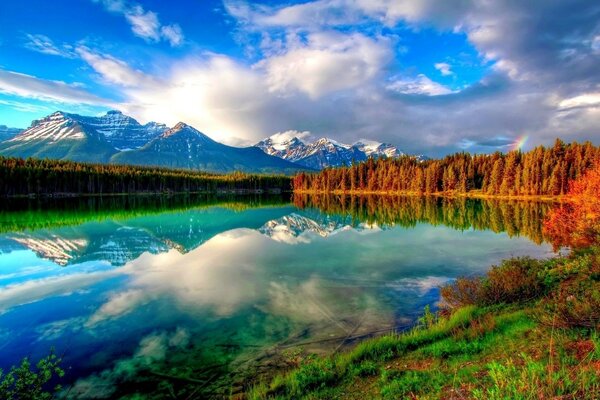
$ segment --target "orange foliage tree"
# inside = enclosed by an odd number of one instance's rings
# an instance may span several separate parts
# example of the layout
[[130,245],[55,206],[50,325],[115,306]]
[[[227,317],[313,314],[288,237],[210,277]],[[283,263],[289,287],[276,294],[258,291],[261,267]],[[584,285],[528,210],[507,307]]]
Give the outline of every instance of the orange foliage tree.
[[552,241],[555,248],[566,246],[574,248],[582,248],[598,243],[600,236],[600,163],[596,163],[594,167],[590,169],[581,177],[571,183],[569,193],[570,201],[550,211],[544,224],[544,232]]

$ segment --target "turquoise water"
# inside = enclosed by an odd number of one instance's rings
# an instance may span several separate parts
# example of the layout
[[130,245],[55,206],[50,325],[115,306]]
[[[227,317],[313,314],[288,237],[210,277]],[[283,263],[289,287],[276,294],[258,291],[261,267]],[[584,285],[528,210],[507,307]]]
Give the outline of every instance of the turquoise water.
[[[299,352],[329,354],[370,336],[411,325],[426,304],[435,306],[439,299],[438,286],[460,275],[480,274],[505,257],[527,255],[542,257],[551,256],[551,247],[528,239],[539,226],[543,212],[528,204],[527,223],[507,224],[523,208],[515,204],[483,204],[480,200],[457,204],[426,203],[427,215],[465,217],[460,229],[440,218],[365,218],[365,213],[334,211],[329,207],[295,206],[283,199],[266,202],[237,200],[233,201],[189,202],[169,209],[169,200],[154,208],[111,207],[62,207],[49,214],[43,207],[1,212],[0,250],[0,367],[5,369],[25,356],[40,358],[53,347],[64,356],[63,366],[67,369],[65,396],[71,398],[110,398],[138,392],[164,396],[168,393],[193,393],[191,398],[216,397],[240,390],[248,378],[286,366]],[[495,210],[505,218],[500,228],[484,214]]]

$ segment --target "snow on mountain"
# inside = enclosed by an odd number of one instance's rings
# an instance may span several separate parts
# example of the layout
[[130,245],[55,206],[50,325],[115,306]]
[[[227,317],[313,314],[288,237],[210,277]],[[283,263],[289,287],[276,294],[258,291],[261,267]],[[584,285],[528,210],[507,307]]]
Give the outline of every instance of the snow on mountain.
[[321,138],[313,142],[307,142],[297,137],[286,137],[282,140],[280,134],[276,134],[255,144],[255,146],[261,149],[266,153],[310,168],[319,169],[346,165],[350,165],[353,161],[358,162],[363,161],[370,157],[379,158],[377,157],[394,158],[405,155],[398,148],[390,144],[382,143],[370,140],[362,139],[351,145],[341,143],[329,138]]
[[87,123],[106,137],[107,141],[113,145],[118,150],[125,150],[136,149],[141,147],[168,129],[167,125],[152,122],[142,125],[134,119],[117,111],[113,110],[108,112],[104,115],[99,117],[84,117]]
[[405,154],[395,146],[390,144],[364,139],[361,139],[352,145],[365,153],[367,157],[375,157],[396,158],[404,155]]
[[64,266],[68,265],[71,260],[79,254],[83,252],[88,243],[85,239],[81,238],[71,239],[64,238],[54,234],[34,234],[18,233],[9,237],[16,242],[35,252],[38,257],[50,260],[59,265]]
[[60,112],[56,112],[40,120],[34,120],[30,127],[7,141],[0,143],[0,154],[24,158],[29,157],[61,159],[67,159],[77,161],[100,162],[106,161],[116,151],[104,136],[86,122],[86,117]]
[[215,172],[245,171],[250,172],[286,172],[290,173],[298,171],[301,167],[279,158],[271,156],[254,147],[240,148],[225,145],[214,140],[190,126],[181,122],[151,141],[140,149],[116,154],[111,160],[111,162],[122,164],[150,165],[177,168],[196,169]]
[[308,243],[318,236],[325,238],[344,232],[352,230],[358,232],[376,232],[387,229],[387,226],[378,226],[377,224],[361,223],[357,223],[350,216],[332,215],[327,215],[315,210],[306,210],[301,213],[293,213],[267,222],[257,230],[262,234],[276,241],[289,244]]

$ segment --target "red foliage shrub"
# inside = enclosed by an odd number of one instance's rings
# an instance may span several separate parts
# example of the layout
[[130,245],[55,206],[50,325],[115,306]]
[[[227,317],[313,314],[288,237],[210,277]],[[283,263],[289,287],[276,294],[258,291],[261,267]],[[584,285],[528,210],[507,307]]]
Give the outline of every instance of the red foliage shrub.
[[594,168],[590,169],[580,178],[571,183],[571,188],[569,192],[569,202],[551,210],[544,224],[544,232],[551,240],[555,248],[566,246],[574,248],[584,248],[597,243],[600,236],[600,164],[597,164]]

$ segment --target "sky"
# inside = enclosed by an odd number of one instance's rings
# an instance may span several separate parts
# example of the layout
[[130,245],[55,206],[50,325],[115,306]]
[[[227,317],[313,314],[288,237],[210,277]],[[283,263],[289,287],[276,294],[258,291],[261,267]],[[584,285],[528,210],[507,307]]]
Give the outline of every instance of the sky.
[[552,144],[557,137],[569,142],[589,140],[600,145],[600,1],[558,0],[323,0],[294,2],[227,0],[135,0],[8,0],[0,2],[0,124],[21,128],[57,110],[95,116],[115,108],[143,122],[156,121],[172,126],[182,120],[217,140],[234,145],[250,145],[273,134],[325,137],[348,143],[366,138],[394,144],[407,153],[439,156],[459,151],[490,152]]

